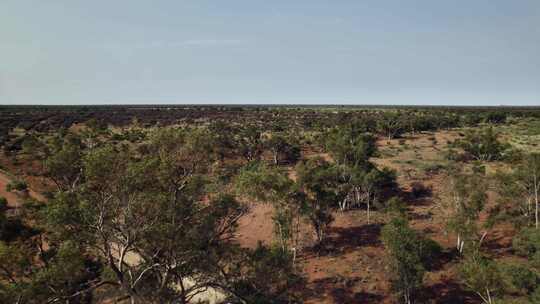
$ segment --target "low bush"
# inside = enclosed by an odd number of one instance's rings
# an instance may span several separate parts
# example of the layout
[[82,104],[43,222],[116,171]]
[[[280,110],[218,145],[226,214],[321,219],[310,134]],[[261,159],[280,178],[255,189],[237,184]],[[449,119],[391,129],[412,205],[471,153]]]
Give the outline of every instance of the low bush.
[[509,285],[516,291],[523,294],[527,294],[531,293],[535,289],[537,285],[538,279],[537,275],[527,267],[523,265],[508,264],[501,267],[503,273],[507,280]]
[[6,191],[10,192],[14,190],[17,191],[24,191],[28,189],[27,183],[24,181],[20,180],[16,180],[11,182],[6,185]]

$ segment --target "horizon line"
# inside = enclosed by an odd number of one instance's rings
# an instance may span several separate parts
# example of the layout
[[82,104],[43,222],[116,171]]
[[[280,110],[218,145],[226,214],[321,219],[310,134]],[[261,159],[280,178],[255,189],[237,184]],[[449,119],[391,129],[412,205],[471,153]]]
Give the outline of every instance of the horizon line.
[[60,107],[64,106],[71,107],[86,107],[93,106],[97,107],[102,106],[128,106],[143,107],[147,106],[160,107],[172,106],[176,107],[181,106],[188,106],[192,107],[205,106],[239,106],[262,107],[284,107],[288,106],[311,107],[330,107],[334,106],[341,107],[460,107],[505,108],[515,108],[517,107],[540,108],[540,104],[536,105],[525,104],[519,105],[507,105],[503,104],[495,105],[471,104],[464,105],[448,104],[365,104],[326,103],[82,103],[60,104],[38,103],[6,104],[0,104],[0,107],[35,106],[40,106],[45,107],[49,106],[54,107]]

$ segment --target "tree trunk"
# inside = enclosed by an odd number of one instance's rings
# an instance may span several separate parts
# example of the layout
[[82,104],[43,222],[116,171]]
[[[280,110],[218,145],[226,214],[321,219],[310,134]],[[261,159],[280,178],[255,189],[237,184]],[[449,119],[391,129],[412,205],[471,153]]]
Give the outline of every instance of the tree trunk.
[[534,179],[535,197],[535,229],[538,229],[539,225],[539,217],[538,208],[539,210],[538,204],[539,206],[538,197],[538,182],[536,172],[534,174]]
[[367,203],[367,222],[369,226],[370,223],[370,199],[368,196]]
[[486,230],[482,235],[479,242],[479,248],[482,244],[482,243],[487,235],[488,233]]
[[463,252],[464,245],[465,241],[461,239],[460,233],[459,235],[458,233],[457,245],[457,249],[460,254],[464,253]]

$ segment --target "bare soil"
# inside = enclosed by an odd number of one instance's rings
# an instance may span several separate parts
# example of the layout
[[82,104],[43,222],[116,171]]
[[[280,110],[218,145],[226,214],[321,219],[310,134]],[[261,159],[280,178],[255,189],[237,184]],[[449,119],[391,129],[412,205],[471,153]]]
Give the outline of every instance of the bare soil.
[[[380,167],[390,167],[398,173],[397,181],[401,190],[400,196],[407,204],[412,227],[440,244],[444,250],[439,263],[425,276],[424,287],[419,296],[422,303],[481,303],[480,299],[472,293],[463,289],[456,272],[457,259],[454,254],[455,236],[447,231],[446,226],[449,215],[445,203],[448,199],[449,180],[444,170],[437,170],[437,165],[445,165],[444,155],[448,143],[460,137],[459,132],[455,130],[417,134],[404,139],[378,140],[381,156],[372,160]],[[380,238],[380,231],[387,219],[383,213],[375,211],[369,224],[364,210],[353,210],[342,213],[337,211],[328,237],[327,250],[321,253],[311,249],[308,241],[300,252],[301,265],[308,281],[306,292],[307,304],[322,303],[326,304],[343,303],[396,303],[386,274],[385,251]],[[240,224],[238,239],[243,246],[252,247],[259,241],[268,244],[272,241],[272,205],[254,204],[250,212]],[[512,232],[511,227],[503,226],[490,229],[485,246],[502,257],[508,254]],[[410,186],[414,183],[421,183],[431,191],[427,195],[417,198],[412,195]],[[493,204],[495,197],[490,192],[488,205]],[[488,165],[488,171],[494,171],[498,164]],[[309,229],[306,225],[303,230],[310,234]],[[306,158],[318,155],[305,155]],[[480,219],[486,219],[484,213]]]

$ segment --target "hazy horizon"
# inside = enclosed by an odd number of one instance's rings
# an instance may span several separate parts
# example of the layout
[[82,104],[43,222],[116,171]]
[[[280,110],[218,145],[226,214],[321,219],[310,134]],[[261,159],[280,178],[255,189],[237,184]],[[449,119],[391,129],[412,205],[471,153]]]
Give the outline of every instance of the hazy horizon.
[[396,0],[338,1],[206,1],[72,1],[4,0],[0,6],[0,105],[33,104],[75,105],[128,104],[188,104],[369,105],[540,106],[540,2],[535,0],[485,0],[444,2],[423,0],[400,1]]

